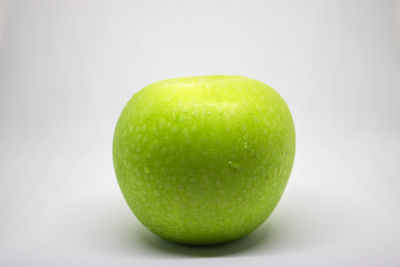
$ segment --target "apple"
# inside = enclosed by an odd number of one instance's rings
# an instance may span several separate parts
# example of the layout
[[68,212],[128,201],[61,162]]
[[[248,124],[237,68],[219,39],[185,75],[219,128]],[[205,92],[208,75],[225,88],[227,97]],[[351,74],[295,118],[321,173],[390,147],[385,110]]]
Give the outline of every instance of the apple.
[[133,96],[122,111],[115,129],[113,144],[113,157],[116,176],[125,200],[138,219],[148,230],[165,239],[179,243],[201,245],[223,243],[246,236],[262,224],[271,214],[281,197],[288,181],[294,160],[295,148],[295,131],[292,117],[287,105],[277,92],[262,82],[241,76],[231,75],[214,75],[171,79],[156,82],[145,87]]

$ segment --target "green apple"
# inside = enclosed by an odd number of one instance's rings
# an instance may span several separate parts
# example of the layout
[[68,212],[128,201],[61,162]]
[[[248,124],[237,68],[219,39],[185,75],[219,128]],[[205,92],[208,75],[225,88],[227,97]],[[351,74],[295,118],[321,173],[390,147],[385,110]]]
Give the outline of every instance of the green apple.
[[164,80],[148,85],[132,97],[123,110],[116,126],[113,143],[113,157],[116,176],[124,197],[130,208],[142,224],[153,233],[165,239],[186,244],[213,244],[231,241],[248,235],[265,221],[274,209],[281,197],[285,188],[293,165],[295,150],[295,133],[293,121],[287,105],[277,92],[262,82],[241,76],[212,75]]

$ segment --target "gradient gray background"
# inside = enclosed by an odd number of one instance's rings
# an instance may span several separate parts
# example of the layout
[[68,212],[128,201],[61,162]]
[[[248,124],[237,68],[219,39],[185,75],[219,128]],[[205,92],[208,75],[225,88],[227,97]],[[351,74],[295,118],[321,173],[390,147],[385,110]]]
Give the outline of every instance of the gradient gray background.
[[[400,48],[400,4],[393,1],[78,1],[0,1],[0,265],[47,266],[141,266],[145,265],[164,266],[399,266],[400,143]],[[240,74],[261,80],[275,88],[289,104],[295,120],[297,135],[297,156],[293,172],[285,194],[274,213],[264,225],[246,239],[225,246],[202,248],[179,246],[160,240],[142,227],[131,213],[123,199],[114,176],[111,153],[113,130],[121,109],[133,94],[149,83],[166,78],[207,74]]]

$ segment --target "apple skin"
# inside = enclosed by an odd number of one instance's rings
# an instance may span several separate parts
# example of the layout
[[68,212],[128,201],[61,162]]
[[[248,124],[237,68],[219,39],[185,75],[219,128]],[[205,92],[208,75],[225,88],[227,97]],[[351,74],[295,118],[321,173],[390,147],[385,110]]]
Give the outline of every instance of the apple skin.
[[277,92],[262,82],[241,76],[221,75],[212,75],[164,80],[148,85],[132,97],[123,110],[116,126],[113,143],[113,155],[115,171],[120,188],[129,207],[143,225],[153,233],[165,239],[185,244],[201,245],[223,243],[246,236],[262,224],[274,210],[283,193],[289,178],[294,160],[295,148],[295,133],[293,121],[287,105]]

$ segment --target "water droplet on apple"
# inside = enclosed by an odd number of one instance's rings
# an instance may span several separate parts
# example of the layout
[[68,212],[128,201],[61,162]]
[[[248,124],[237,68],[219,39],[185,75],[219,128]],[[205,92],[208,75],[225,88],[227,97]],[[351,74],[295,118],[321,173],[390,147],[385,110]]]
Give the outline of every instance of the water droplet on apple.
[[229,161],[228,164],[229,166],[236,170],[240,168],[240,164],[237,162],[233,161]]
[[149,174],[150,173],[150,169],[146,166],[145,165],[144,170],[145,174]]

